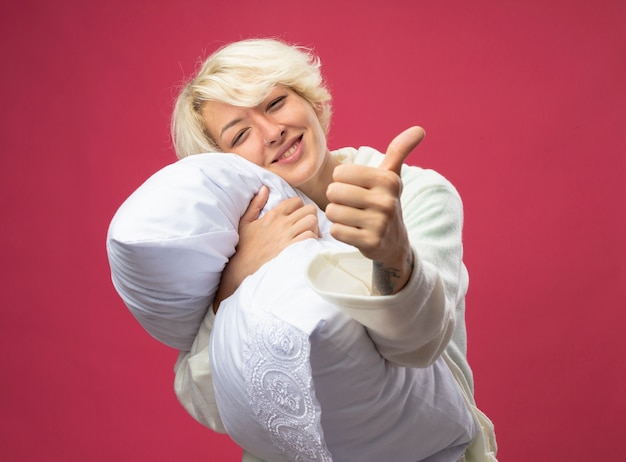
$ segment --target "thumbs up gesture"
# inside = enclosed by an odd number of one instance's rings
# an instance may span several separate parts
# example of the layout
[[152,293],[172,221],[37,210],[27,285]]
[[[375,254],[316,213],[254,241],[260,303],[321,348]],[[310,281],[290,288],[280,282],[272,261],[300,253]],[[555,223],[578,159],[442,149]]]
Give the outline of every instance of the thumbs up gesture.
[[413,264],[413,256],[406,228],[403,221],[400,197],[402,191],[401,168],[405,159],[422,140],[426,134],[421,127],[411,127],[394,138],[387,148],[385,158],[377,168],[352,164],[341,164],[334,169],[333,182],[329,186],[326,193],[329,203],[326,209],[326,215],[333,223],[331,230],[332,236],[359,249],[362,254],[373,261],[373,290],[375,294],[386,295],[398,292],[406,283],[411,275]]
[[395,137],[388,146],[385,157],[379,167],[379,169],[392,171],[398,175],[400,175],[400,170],[402,165],[408,156],[417,146],[421,142],[425,136],[425,132],[423,128],[418,126],[414,126],[407,129]]

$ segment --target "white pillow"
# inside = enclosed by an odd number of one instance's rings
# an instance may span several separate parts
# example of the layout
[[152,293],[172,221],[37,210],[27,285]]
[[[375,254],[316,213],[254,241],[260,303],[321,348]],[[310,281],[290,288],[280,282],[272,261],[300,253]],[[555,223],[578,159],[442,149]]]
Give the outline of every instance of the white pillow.
[[279,177],[233,154],[210,153],[191,156],[163,168],[148,179],[123,203],[113,218],[108,231],[107,248],[113,284],[126,305],[143,327],[154,337],[167,345],[180,350],[190,349],[201,322],[216,292],[221,272],[237,245],[239,220],[252,198],[264,183],[271,189],[266,209],[270,209],[287,197],[300,196],[307,203],[311,202],[307,197],[296,191]]
[[326,236],[318,240],[311,239],[292,245],[245,280],[236,292],[223,302],[215,318],[209,346],[209,352],[216,401],[222,421],[231,438],[248,451],[267,461],[388,461],[401,462],[458,460],[475,434],[476,428],[453,376],[441,357],[431,368],[410,369],[393,366],[380,356],[364,327],[315,292],[306,281],[307,266],[312,256],[323,251],[345,251],[347,247]]
[[[474,425],[451,373],[441,359],[427,369],[406,369],[392,366],[380,356],[364,327],[314,292],[306,280],[308,262],[317,252],[350,248],[328,237],[329,220],[319,211],[318,218],[323,238],[294,244],[245,280],[236,292],[224,302],[216,316],[209,349],[216,399],[222,420],[231,437],[248,451],[269,461],[344,460],[442,461],[457,460],[474,433]],[[222,269],[236,248],[238,222],[253,196],[264,183],[271,189],[267,209],[288,197],[300,195],[278,177],[232,154],[194,155],[162,169],[145,182],[123,203],[110,224],[107,246],[114,285],[127,306],[148,332],[169,346],[188,351],[215,293]]]

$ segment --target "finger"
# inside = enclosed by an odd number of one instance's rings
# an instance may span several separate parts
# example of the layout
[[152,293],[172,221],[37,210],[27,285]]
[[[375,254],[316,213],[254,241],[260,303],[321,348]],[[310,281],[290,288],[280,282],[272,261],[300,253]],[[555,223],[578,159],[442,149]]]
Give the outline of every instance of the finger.
[[328,218],[333,224],[339,224],[351,227],[359,227],[360,224],[359,215],[360,210],[358,209],[334,203],[329,203],[325,211]]
[[263,185],[257,193],[252,199],[246,210],[242,216],[240,221],[251,222],[258,218],[269,197],[269,189],[267,186]]
[[[366,197],[368,192],[369,192],[367,186],[358,186],[350,183],[350,178],[348,177],[341,181],[332,183],[327,188],[326,196],[331,203],[346,205],[361,209],[366,207],[370,204]],[[365,176],[360,176],[356,179],[361,179]]]
[[293,213],[304,206],[303,200],[299,197],[292,197],[287,199],[283,200],[272,210],[267,214],[271,213],[276,214],[289,215]]
[[308,216],[314,217],[317,221],[317,207],[312,204],[306,204],[308,205],[303,205],[292,212],[286,215],[288,218],[288,222],[295,223],[304,218]]
[[384,229],[387,219],[385,213],[372,212],[368,210],[363,210],[348,206],[341,205],[334,203],[327,205],[326,214],[330,221],[334,223],[343,225],[357,229],[361,229],[367,232],[380,234],[379,230]]
[[398,185],[398,175],[389,171],[362,165],[350,164],[340,164],[333,170],[333,179],[335,183],[331,183],[331,187],[327,188],[327,195],[330,189],[339,188],[339,186],[332,186],[339,184],[348,184],[356,186],[360,188],[371,189],[378,187],[388,188],[394,190]]
[[420,126],[414,126],[404,131],[394,138],[389,145],[386,151],[385,157],[379,167],[381,169],[392,171],[399,175],[402,165],[406,158],[412,151],[423,139],[425,135],[425,131]]
[[340,241],[358,248],[364,255],[367,251],[367,232],[361,229],[339,223],[333,223],[330,229],[330,233],[332,237]]
[[314,236],[319,236],[319,231],[318,224],[317,215],[310,215],[310,214],[303,217],[299,220],[293,224],[292,229],[294,240],[298,240],[300,238],[306,238]]

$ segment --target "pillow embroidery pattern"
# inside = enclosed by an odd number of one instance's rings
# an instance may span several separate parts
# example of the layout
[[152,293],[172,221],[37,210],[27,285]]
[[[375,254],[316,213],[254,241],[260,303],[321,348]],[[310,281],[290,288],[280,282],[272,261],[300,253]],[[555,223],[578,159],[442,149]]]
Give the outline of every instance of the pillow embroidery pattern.
[[259,422],[268,433],[275,447],[290,460],[300,462],[330,462],[332,458],[323,440],[315,398],[312,394],[312,374],[308,360],[310,347],[308,337],[305,333],[269,314],[256,318],[254,332],[260,334],[248,339],[244,347],[244,363],[243,372],[248,386],[247,390],[251,408]]

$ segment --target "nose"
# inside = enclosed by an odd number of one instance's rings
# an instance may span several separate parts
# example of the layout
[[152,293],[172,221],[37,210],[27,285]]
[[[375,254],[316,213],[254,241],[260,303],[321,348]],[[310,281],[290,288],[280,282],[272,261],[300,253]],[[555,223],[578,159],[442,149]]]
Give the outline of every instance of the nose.
[[270,118],[266,117],[262,117],[261,119],[260,127],[263,138],[264,144],[268,147],[281,141],[284,135],[285,131],[283,126],[274,121]]

